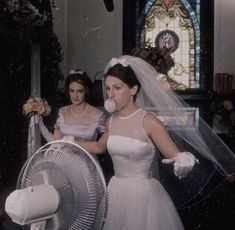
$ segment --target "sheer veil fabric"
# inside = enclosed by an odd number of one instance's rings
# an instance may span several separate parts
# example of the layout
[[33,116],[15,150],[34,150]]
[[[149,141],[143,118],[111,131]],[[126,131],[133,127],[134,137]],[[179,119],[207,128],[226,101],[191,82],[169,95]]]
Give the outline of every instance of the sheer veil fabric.
[[[164,83],[159,77],[159,75],[153,67],[141,58],[125,55],[118,58],[112,58],[106,67],[104,73],[111,67],[119,63],[125,66],[129,66],[132,68],[141,84],[141,89],[137,97],[137,102],[138,106],[146,110],[155,112],[159,116],[175,117],[174,125],[170,124],[172,123],[166,124],[170,134],[181,151],[190,151],[200,160],[200,164],[195,166],[192,172],[185,178],[180,180],[174,177],[172,167],[161,164],[158,160],[154,161],[153,169],[156,173],[168,192],[169,192],[177,207],[185,207],[203,198],[215,185],[213,181],[216,175],[226,176],[235,174],[235,155],[219,137],[215,133],[207,123],[200,117],[197,127],[194,122],[188,122],[187,126],[181,125],[182,119],[185,115],[185,109],[190,108],[190,106],[181,99],[175,92],[164,87]],[[103,90],[104,98],[107,98],[104,88],[104,81],[103,83]]]

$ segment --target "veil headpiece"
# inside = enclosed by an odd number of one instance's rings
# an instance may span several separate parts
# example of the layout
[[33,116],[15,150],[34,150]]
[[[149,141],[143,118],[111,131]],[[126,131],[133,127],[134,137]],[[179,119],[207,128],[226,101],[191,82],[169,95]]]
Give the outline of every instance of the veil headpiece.
[[[205,183],[208,183],[208,177],[214,173],[214,169],[224,175],[231,175],[235,174],[235,155],[203,119],[199,117],[197,123],[190,121],[186,122],[186,125],[182,125],[182,121],[184,123],[185,111],[191,107],[185,102],[172,90],[166,89],[165,82],[160,79],[159,75],[151,65],[142,59],[137,57],[125,55],[118,58],[112,58],[106,67],[104,73],[108,72],[108,69],[118,63],[124,66],[130,66],[133,70],[137,78],[141,84],[141,89],[137,96],[137,101],[138,106],[146,110],[155,112],[160,116],[165,116],[171,118],[176,118],[174,124],[168,123],[167,127],[175,142],[181,151],[185,151],[190,150],[193,154],[197,153],[200,160],[200,157],[205,158],[207,162],[213,163],[212,167],[208,167],[202,163],[199,165],[206,167],[198,173],[201,178],[196,178],[203,181],[204,176],[204,185],[197,185],[200,186],[205,186]],[[211,174],[206,178],[206,174]],[[107,97],[104,91],[104,97]]]

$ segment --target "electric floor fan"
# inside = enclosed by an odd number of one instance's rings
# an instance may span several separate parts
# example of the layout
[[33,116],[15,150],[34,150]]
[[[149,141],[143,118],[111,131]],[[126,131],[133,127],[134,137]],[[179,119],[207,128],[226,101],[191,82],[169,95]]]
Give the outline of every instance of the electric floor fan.
[[15,223],[22,225],[24,229],[39,230],[97,230],[101,229],[104,221],[107,201],[106,192],[106,183],[100,166],[97,160],[90,154],[78,145],[74,143],[66,141],[54,141],[48,143],[40,148],[36,153],[29,158],[23,167],[19,176],[17,184],[17,189],[10,194],[6,199],[5,208],[6,212]]

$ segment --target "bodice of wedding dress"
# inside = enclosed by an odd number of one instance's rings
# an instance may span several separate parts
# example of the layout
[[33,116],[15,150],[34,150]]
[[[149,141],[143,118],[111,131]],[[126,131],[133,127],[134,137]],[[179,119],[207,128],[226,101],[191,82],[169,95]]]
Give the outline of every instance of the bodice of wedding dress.
[[108,151],[112,158],[115,172],[115,176],[120,177],[151,177],[150,167],[153,160],[155,156],[155,148],[145,133],[142,126],[142,120],[146,112],[140,109],[134,113],[127,117],[120,117],[117,115],[113,115],[110,122],[109,135],[107,146]]
[[107,145],[108,151],[112,158],[115,174],[111,179],[107,187],[108,201],[107,214],[104,225],[103,230],[144,230],[159,230],[163,229],[174,230],[182,230],[184,229],[173,203],[168,195],[159,181],[152,177],[151,172],[151,165],[156,153],[156,149],[149,139],[144,131],[142,122],[146,112],[141,109],[127,117],[120,117],[116,114],[113,114],[110,121],[108,142]]

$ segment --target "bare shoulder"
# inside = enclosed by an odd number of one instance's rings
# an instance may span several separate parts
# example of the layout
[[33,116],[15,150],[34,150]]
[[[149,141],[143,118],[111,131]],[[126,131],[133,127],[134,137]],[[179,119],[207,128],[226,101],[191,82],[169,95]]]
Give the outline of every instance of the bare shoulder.
[[104,114],[104,111],[101,109],[97,107],[91,105],[90,104],[88,109],[90,114],[91,113],[94,115],[100,114]]
[[98,113],[98,109],[95,107],[91,105],[90,104],[87,108],[87,112],[89,112],[89,114],[93,114],[94,115]]
[[59,113],[62,113],[63,115],[67,114],[70,110],[70,105],[65,105],[67,106],[63,106],[59,108]]
[[144,117],[143,122],[147,122],[145,123],[151,122],[155,122],[160,125],[163,125],[162,121],[156,116],[157,115],[152,112],[147,112]]
[[161,128],[165,128],[164,124],[162,122],[155,114],[151,112],[147,112],[143,119],[143,126],[147,133],[150,132],[151,132],[152,129]]

